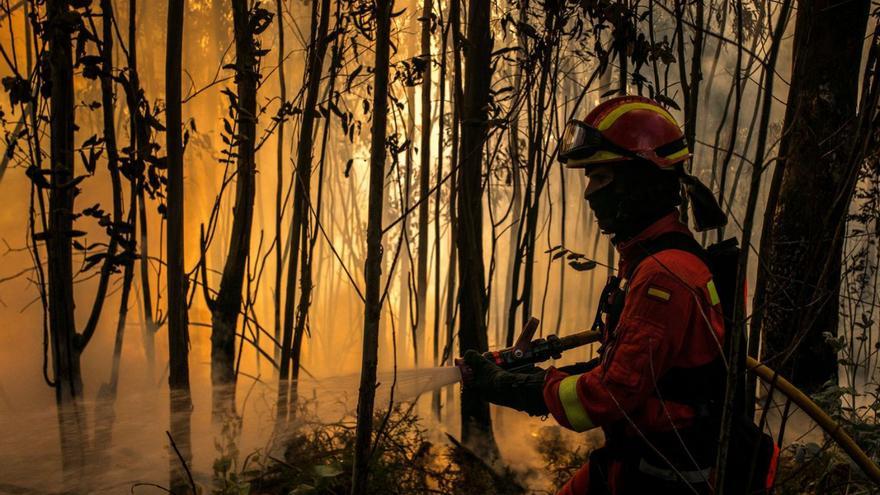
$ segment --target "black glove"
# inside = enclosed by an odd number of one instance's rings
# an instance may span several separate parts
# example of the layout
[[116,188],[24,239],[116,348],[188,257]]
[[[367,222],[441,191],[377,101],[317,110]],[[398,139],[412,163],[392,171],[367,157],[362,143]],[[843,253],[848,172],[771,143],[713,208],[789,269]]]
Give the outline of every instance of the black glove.
[[466,385],[466,389],[476,391],[491,403],[525,412],[533,416],[546,416],[549,412],[543,398],[543,386],[545,375],[545,371],[539,368],[530,369],[528,373],[514,373],[506,371],[485,358],[475,350],[468,350],[464,355],[465,364],[471,368],[474,378]]

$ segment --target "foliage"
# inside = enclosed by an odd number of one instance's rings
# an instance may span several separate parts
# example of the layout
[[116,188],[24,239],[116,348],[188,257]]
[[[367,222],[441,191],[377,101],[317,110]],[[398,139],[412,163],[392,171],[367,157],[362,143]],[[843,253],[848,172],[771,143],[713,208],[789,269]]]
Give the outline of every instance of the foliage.
[[[238,453],[234,445],[234,426],[224,426],[224,441],[217,446],[221,453],[214,465],[214,494],[221,495],[261,494],[277,493],[303,495],[344,494],[350,493],[352,474],[352,449],[355,433],[354,424],[342,422],[330,424],[304,422],[288,433],[283,443],[283,456],[262,452],[252,454],[238,467],[234,460]],[[524,493],[515,473],[508,469],[498,469],[487,465],[454,441],[452,446],[438,445],[427,439],[426,433],[411,410],[397,406],[391,412],[381,411],[376,414],[375,424],[386,425],[375,437],[370,472],[370,493],[395,494],[434,493],[464,494],[473,493]]]
[[875,485],[864,477],[858,468],[843,454],[838,450],[820,446],[813,443],[792,446],[781,455],[776,479],[775,490],[776,495],[863,495],[880,493]]
[[240,467],[238,462],[239,450],[236,443],[241,434],[242,421],[240,417],[227,417],[222,425],[220,439],[214,442],[218,455],[213,464],[213,494],[218,495],[246,495],[250,493],[250,483],[245,479],[249,476],[255,475],[259,471],[248,470],[249,458],[245,459]]
[[545,426],[540,429],[536,442],[536,446],[546,466],[547,474],[553,486],[559,487],[564,485],[575,473],[582,466],[588,461],[589,453],[582,445],[573,446],[563,437],[560,426]]
[[572,268],[577,271],[586,271],[594,269],[598,263],[594,260],[589,258],[585,255],[568,249],[560,245],[559,245],[545,251],[545,254],[552,254],[551,259],[550,257],[551,262],[565,257],[565,259]]

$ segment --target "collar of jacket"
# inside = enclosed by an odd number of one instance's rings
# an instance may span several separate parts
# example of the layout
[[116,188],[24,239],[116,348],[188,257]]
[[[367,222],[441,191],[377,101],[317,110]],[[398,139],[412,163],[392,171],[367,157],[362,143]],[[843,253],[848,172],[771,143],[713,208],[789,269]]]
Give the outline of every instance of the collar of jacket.
[[686,225],[679,220],[679,211],[676,209],[649,226],[640,233],[628,240],[617,245],[616,248],[620,256],[618,264],[618,276],[622,276],[628,272],[630,260],[637,258],[642,249],[639,244],[657,237],[668,232],[679,232],[693,235],[687,225]]

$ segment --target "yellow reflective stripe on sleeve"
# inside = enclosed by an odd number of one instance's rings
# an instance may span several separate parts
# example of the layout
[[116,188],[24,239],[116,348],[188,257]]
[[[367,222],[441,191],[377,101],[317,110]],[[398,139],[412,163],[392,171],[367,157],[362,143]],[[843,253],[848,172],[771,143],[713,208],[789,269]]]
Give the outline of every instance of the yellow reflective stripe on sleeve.
[[604,117],[597,126],[598,130],[603,131],[611,127],[616,120],[629,111],[638,109],[651,111],[660,115],[677,127],[677,124],[671,115],[662,108],[656,105],[642,102],[634,102],[621,105]]
[[581,403],[577,393],[577,382],[580,375],[565,377],[560,383],[559,390],[559,396],[567,419],[573,430],[581,432],[594,427],[586,411]]
[[670,299],[671,295],[669,292],[663,290],[656,287],[649,287],[647,291],[648,295],[667,301]]
[[711,305],[716,305],[720,303],[720,299],[719,297],[713,280],[710,280],[707,284],[707,289],[709,294],[710,300]]

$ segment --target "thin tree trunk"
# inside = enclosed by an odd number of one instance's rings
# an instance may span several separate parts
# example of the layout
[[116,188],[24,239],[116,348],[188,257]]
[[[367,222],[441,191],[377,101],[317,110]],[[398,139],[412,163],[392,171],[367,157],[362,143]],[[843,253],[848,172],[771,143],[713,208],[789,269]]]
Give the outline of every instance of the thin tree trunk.
[[255,193],[255,178],[256,174],[255,151],[257,108],[256,97],[259,78],[255,42],[248,0],[233,0],[232,4],[236,57],[235,65],[237,90],[235,135],[234,140],[237,144],[236,191],[232,228],[229,239],[229,247],[216,300],[212,304],[211,362],[213,394],[213,418],[218,421],[224,416],[235,416],[235,341],[236,327],[242,304],[242,293],[245,271],[249,257]]
[[[462,112],[461,159],[459,171],[458,226],[458,248],[460,288],[459,295],[460,313],[459,338],[461,354],[470,349],[484,352],[488,350],[486,319],[487,302],[483,258],[483,214],[482,193],[483,149],[488,134],[487,113],[491,73],[487,73],[490,63],[493,43],[490,26],[490,4],[488,0],[473,0],[469,3],[467,43],[465,54],[465,82]],[[497,448],[493,437],[489,404],[474,390],[463,390],[461,400],[462,440],[484,458],[497,457]]]
[[[764,85],[761,103],[762,107],[758,141],[756,148],[746,209],[743,223],[742,248],[739,256],[732,325],[733,332],[726,334],[727,361],[728,365],[725,392],[725,405],[722,415],[716,466],[717,470],[716,481],[720,494],[723,494],[726,481],[729,446],[734,418],[741,412],[736,410],[737,389],[745,360],[741,336],[746,330],[746,310],[745,291],[748,275],[748,265],[753,227],[761,178],[763,172],[764,156],[773,96],[773,89],[775,78],[775,68],[779,50],[779,42],[785,32],[792,0],[784,0],[776,25],[773,31],[767,63],[764,69]],[[747,401],[751,403],[754,397],[746,395]]]
[[[124,245],[132,246],[134,239],[133,227],[126,235],[120,227],[125,224],[131,226],[136,217],[130,213],[128,221],[123,221],[122,191],[116,133],[114,96],[112,75],[113,67],[113,25],[114,19],[113,6],[111,0],[101,0],[102,20],[102,41],[101,54],[103,61],[101,84],[102,105],[105,145],[107,151],[108,167],[111,178],[112,202],[112,219],[116,226],[111,243],[117,245],[121,239]],[[104,460],[112,442],[112,430],[115,420],[115,404],[128,304],[133,274],[133,257],[124,256],[124,276],[112,358],[110,382],[102,385],[99,391],[95,414],[95,452],[100,460]],[[131,204],[136,206],[135,194],[131,194]],[[105,298],[105,293],[99,293],[97,297]],[[130,191],[134,193],[134,181]]]
[[[417,328],[410,319],[412,292],[412,247],[409,217],[410,199],[412,192],[412,176],[414,168],[413,151],[414,146],[410,143],[406,148],[403,168],[400,204],[400,210],[406,218],[400,223],[401,231],[399,245],[404,251],[400,257],[400,268],[398,272],[399,291],[397,325],[400,330],[405,342],[407,329],[411,330],[411,336],[414,361],[418,366],[419,356],[419,341],[416,334]],[[407,105],[406,132],[407,139],[413,140],[415,133],[415,89],[413,85],[405,88]],[[401,174],[398,174],[398,186],[401,182]],[[398,173],[400,169],[398,164]]]
[[[274,335],[276,343],[282,340],[281,333],[282,322],[281,315],[281,294],[283,265],[282,246],[282,204],[284,181],[284,169],[283,165],[285,137],[285,126],[286,116],[282,115],[276,131],[277,140],[276,157],[276,185],[275,208],[275,284],[273,297],[274,323]],[[287,97],[285,73],[285,25],[283,15],[283,0],[276,0],[276,15],[278,26],[278,65],[279,97],[283,109],[287,101]],[[274,354],[277,362],[281,356],[281,348],[276,346]]]
[[[733,115],[727,147],[719,172],[720,176],[718,191],[718,203],[723,207],[725,203],[725,193],[729,164],[733,155],[739,129],[740,113],[742,102],[743,85],[742,80],[742,67],[744,32],[744,23],[742,17],[743,0],[732,0],[734,4],[734,11],[736,19],[737,45],[737,52],[733,78],[733,86],[728,94],[728,103],[732,94],[735,95],[734,100]],[[719,142],[721,130],[727,114],[727,106],[716,134],[716,143]],[[718,241],[723,240],[725,230],[723,226],[718,229]],[[713,176],[715,172],[715,160],[713,160]],[[727,200],[727,204],[732,204],[732,200]],[[735,195],[731,191],[731,199]],[[728,206],[727,212],[731,211]]]
[[[441,43],[441,57],[439,71],[439,99],[436,182],[437,186],[434,199],[434,232],[435,266],[434,291],[433,362],[435,367],[440,366],[440,347],[441,297],[441,250],[442,244],[440,224],[442,190],[440,186],[443,175],[445,100],[446,94],[445,90],[447,62],[448,30],[449,20],[446,26],[442,26],[442,3],[437,2],[440,13],[442,42]],[[432,391],[432,411],[436,420],[441,421],[441,389],[438,388]]]
[[[170,433],[177,445],[185,462],[191,462],[190,429],[191,404],[188,362],[188,324],[186,300],[186,279],[184,264],[184,225],[183,154],[181,93],[182,65],[181,54],[185,0],[170,0],[168,7],[168,19],[166,61],[166,115],[167,121],[166,142],[168,170],[167,203],[167,266],[169,373],[170,403]],[[185,470],[174,452],[169,452],[170,488],[173,493],[189,493],[190,489]]]
[[[461,15],[460,8],[461,0],[451,0],[450,19],[452,27],[453,53],[453,112],[451,122],[451,162],[449,193],[448,212],[450,227],[450,246],[447,290],[446,299],[446,340],[443,365],[452,352],[453,340],[455,332],[457,296],[457,270],[458,220],[457,216],[458,184],[458,169],[460,165],[460,154],[461,106],[463,99],[463,93],[461,71],[461,52],[460,48],[461,34]],[[447,405],[452,404],[454,386],[448,386],[446,391]]]
[[[313,138],[317,103],[327,46],[327,37],[330,4],[329,0],[321,0],[319,17],[317,0],[312,5],[312,37],[307,75],[307,85],[296,158],[296,174],[294,178],[294,195],[291,225],[291,250],[286,281],[286,296],[285,300],[278,405],[278,419],[282,422],[287,420],[289,400],[296,400],[296,384],[299,374],[302,343],[304,335],[306,314],[312,288],[308,236],[308,219],[311,202],[311,178],[314,143]],[[298,249],[303,261],[300,277],[301,295],[298,307],[296,297],[296,278],[298,262]]]
[[[432,113],[431,108],[432,73],[431,40],[432,0],[423,0],[421,43],[422,57],[426,66],[423,76],[421,96],[421,121],[420,172],[419,195],[420,199],[418,225],[417,297],[416,308],[417,313],[416,332],[417,342],[424,343],[422,347],[426,349],[425,327],[427,308],[426,304],[428,288],[427,272],[429,252],[428,235],[428,227],[429,205],[428,194],[430,182]],[[439,148],[437,153],[443,153]]]
[[364,331],[361,374],[357,412],[357,424],[353,463],[352,495],[359,495],[367,493],[376,380],[376,372],[378,360],[378,342],[381,307],[380,297],[382,253],[382,221],[384,190],[385,147],[388,103],[390,30],[393,0],[377,0],[375,9],[376,29],[375,40],[374,91],[372,120],[367,239],[367,256],[365,264],[365,292]]
[[[149,268],[148,226],[143,178],[138,178],[135,190],[137,201],[136,209],[139,216],[139,258],[141,295],[143,306],[142,316],[143,320],[142,335],[149,377],[155,377],[155,345],[154,338],[159,326],[154,319],[152,295]],[[143,125],[140,113],[141,93],[138,70],[137,41],[137,0],[129,0],[128,49],[128,61],[129,87],[127,91],[127,99],[130,121],[130,152],[137,171],[143,166],[143,158],[147,153],[149,127]],[[132,224],[138,223],[134,218]]]
[[[521,262],[519,255],[519,236],[520,228],[519,224],[522,220],[522,210],[523,206],[521,176],[520,171],[521,165],[519,141],[520,129],[519,124],[520,116],[518,112],[512,116],[508,138],[508,144],[510,161],[512,193],[511,197],[512,205],[512,217],[516,223],[509,230],[509,249],[506,279],[504,289],[504,315],[501,328],[506,329],[512,328],[515,324],[517,302],[518,266]],[[513,88],[515,95],[519,95],[522,89],[522,64],[516,63]],[[524,0],[520,6],[519,21],[524,24],[527,20],[529,0]],[[517,37],[519,50],[524,53],[527,48],[527,43],[524,34]]]
[[[546,146],[544,121],[548,106],[547,100],[548,80],[550,75],[554,43],[546,43],[539,48],[540,74],[537,95],[537,108],[533,111],[529,108],[530,121],[528,154],[526,163],[527,175],[526,184],[533,184],[530,190],[527,185],[523,216],[518,226],[516,235],[518,242],[516,251],[513,255],[515,265],[511,284],[515,290],[519,287],[520,271],[522,271],[522,289],[518,299],[512,301],[508,311],[508,323],[506,339],[506,346],[512,346],[516,325],[515,317],[518,306],[522,306],[522,324],[531,316],[532,309],[535,248],[541,197],[549,175],[544,150]],[[548,33],[553,33],[559,16],[559,7],[553,3],[547,5],[544,29]]]

